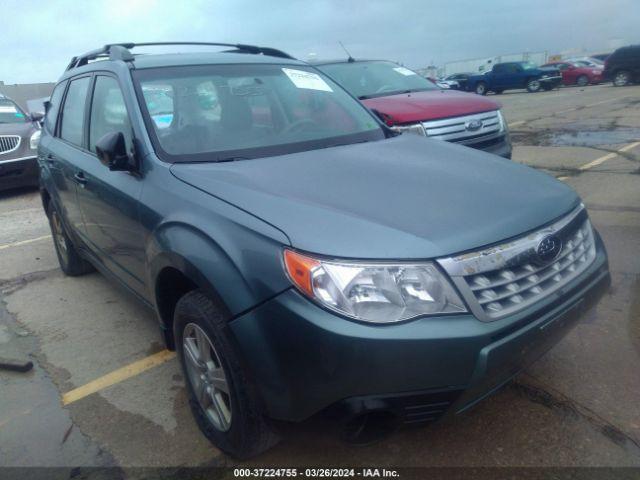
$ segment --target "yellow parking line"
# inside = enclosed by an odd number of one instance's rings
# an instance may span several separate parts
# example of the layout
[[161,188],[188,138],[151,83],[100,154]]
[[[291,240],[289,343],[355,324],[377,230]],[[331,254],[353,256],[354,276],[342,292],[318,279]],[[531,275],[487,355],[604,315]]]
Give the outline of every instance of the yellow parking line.
[[[568,109],[555,112],[555,114],[562,114],[578,110],[581,108],[590,108],[597,105],[623,99],[629,97],[628,95],[626,96],[616,97],[593,103],[582,106],[574,107]],[[526,119],[522,121],[517,121],[512,123],[508,123],[508,127],[512,127],[526,123]],[[554,99],[558,97],[556,96]]]
[[11,243],[2,245],[0,245],[0,250],[6,249],[12,247],[19,246],[32,243],[51,238],[51,235],[45,235],[47,236],[43,236],[35,238]]
[[169,361],[175,357],[175,352],[164,350],[157,353],[139,360],[105,375],[62,395],[62,405],[68,405],[92,394],[132,377],[136,376],[145,371]]
[[562,114],[574,111],[578,109],[577,107],[573,107],[565,110],[555,112],[555,114]]
[[621,152],[625,152],[634,148],[638,146],[640,146],[640,140],[639,142],[635,142],[625,146],[621,148],[617,151]]
[[635,142],[621,148],[615,152],[610,153],[594,160],[578,168],[582,171],[590,169],[618,156],[619,153],[628,151],[640,145],[640,142]]
[[585,104],[585,108],[588,108],[605,103],[606,103],[622,99],[629,97],[627,96],[620,96],[622,97],[617,97],[608,99],[590,104],[586,105]]
[[583,170],[582,171],[590,169],[618,156],[617,152],[613,152],[598,158],[586,164],[579,167],[579,170]]

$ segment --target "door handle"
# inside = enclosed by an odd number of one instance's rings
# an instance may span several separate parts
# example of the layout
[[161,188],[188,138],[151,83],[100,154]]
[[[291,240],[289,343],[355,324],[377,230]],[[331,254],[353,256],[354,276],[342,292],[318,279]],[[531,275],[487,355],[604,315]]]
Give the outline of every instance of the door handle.
[[75,173],[74,178],[75,182],[79,184],[82,188],[84,188],[87,181],[87,180],[82,171]]
[[51,166],[53,166],[55,163],[55,157],[51,154],[47,154],[45,159],[47,163]]

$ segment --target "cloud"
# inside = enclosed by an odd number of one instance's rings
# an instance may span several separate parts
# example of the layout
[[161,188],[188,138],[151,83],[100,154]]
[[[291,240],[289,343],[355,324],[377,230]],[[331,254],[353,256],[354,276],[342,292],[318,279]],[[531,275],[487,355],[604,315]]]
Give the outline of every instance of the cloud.
[[186,0],[182,2],[158,0],[35,1],[3,0],[3,12],[14,12],[10,22],[4,22],[0,50],[0,79],[8,83],[52,81],[57,79],[72,56],[108,43],[127,41],[214,41],[252,43],[280,48],[302,59],[312,52],[320,58],[344,58],[344,53],[338,44],[340,39],[356,58],[382,58],[395,60],[416,68],[435,63],[523,51],[561,52],[568,49],[607,50],[611,38],[621,38],[628,43],[640,42],[635,21],[640,15],[640,2],[633,0],[583,0],[579,2],[504,0],[483,0],[481,9],[477,0],[438,1],[414,0],[391,1],[385,0],[271,0]]

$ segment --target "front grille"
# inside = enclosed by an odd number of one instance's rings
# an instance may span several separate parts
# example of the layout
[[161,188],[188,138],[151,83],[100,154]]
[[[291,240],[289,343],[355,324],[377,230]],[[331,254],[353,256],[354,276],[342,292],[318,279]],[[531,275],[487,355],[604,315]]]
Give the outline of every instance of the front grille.
[[[594,261],[596,253],[594,233],[583,206],[581,206],[566,217],[548,227],[510,242],[482,251],[439,261],[450,274],[475,315],[481,320],[490,321],[518,312],[551,294],[577,277]],[[539,257],[537,250],[542,240],[550,236],[560,239],[563,246],[554,260],[545,263]]]
[[[481,140],[499,133],[503,130],[503,126],[498,111],[492,111],[483,113],[463,116],[439,120],[427,121],[422,123],[427,136],[431,138],[454,142],[463,142],[474,139]],[[476,128],[472,128],[479,124],[480,126]]]
[[12,152],[18,149],[21,141],[21,137],[16,135],[0,135],[0,154],[4,154]]
[[490,147],[501,143],[505,141],[504,135],[500,135],[498,136],[491,136],[490,138],[486,139],[483,138],[478,141],[470,141],[463,143],[467,146],[476,149],[485,149]]

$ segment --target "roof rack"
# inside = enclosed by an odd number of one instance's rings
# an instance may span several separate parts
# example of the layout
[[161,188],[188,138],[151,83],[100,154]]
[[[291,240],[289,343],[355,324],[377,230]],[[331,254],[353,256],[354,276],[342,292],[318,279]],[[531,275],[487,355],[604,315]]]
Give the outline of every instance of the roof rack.
[[233,50],[226,50],[227,53],[236,53],[259,54],[290,59],[295,58],[278,49],[267,47],[261,47],[252,45],[205,42],[148,42],[146,43],[126,43],[108,44],[103,47],[72,58],[66,70],[80,67],[88,64],[90,60],[95,60],[101,58],[108,58],[112,60],[132,61],[134,57],[130,50],[136,47],[155,46],[189,45],[231,47]]

